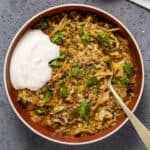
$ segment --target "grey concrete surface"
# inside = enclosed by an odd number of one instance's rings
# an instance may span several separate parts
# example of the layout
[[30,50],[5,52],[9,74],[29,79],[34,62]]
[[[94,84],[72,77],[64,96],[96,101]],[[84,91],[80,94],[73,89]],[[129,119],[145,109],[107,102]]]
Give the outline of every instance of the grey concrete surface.
[[150,129],[150,11],[139,7],[125,0],[0,0],[0,150],[72,150],[124,150],[143,150],[145,149],[143,145],[136,134],[134,130],[129,122],[120,130],[116,133],[110,137],[102,141],[92,144],[81,146],[70,146],[62,145],[48,141],[38,136],[33,133],[26,127],[23,124],[17,117],[11,108],[8,102],[5,92],[3,82],[3,70],[4,58],[8,47],[13,37],[19,28],[31,17],[42,10],[57,5],[67,3],[81,3],[93,5],[103,9],[109,12],[115,16],[123,22],[129,29],[133,34],[138,42],[143,56],[145,67],[145,81],[144,92],[140,103],[135,113],[144,124]]

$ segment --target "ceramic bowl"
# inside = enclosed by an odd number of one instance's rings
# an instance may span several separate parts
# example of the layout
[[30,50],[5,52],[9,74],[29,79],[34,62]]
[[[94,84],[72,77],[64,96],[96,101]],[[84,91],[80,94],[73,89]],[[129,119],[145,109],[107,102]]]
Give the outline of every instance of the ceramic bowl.
[[91,12],[96,14],[100,17],[103,18],[121,29],[119,32],[123,36],[127,39],[129,43],[129,47],[131,50],[131,54],[133,58],[134,64],[136,68],[136,83],[135,94],[129,106],[129,108],[133,111],[136,109],[139,103],[142,94],[144,82],[144,69],[142,56],[137,43],[129,30],[116,18],[110,14],[103,10],[92,6],[80,4],[64,4],[66,5],[62,5],[50,8],[43,11],[33,17],[26,22],[17,33],[13,39],[9,47],[5,58],[4,69],[4,79],[5,89],[11,106],[18,117],[25,125],[35,133],[40,136],[51,141],[58,142],[58,143],[67,144],[78,145],[91,143],[102,140],[116,132],[126,123],[128,119],[127,118],[123,118],[116,123],[115,125],[96,134],[84,137],[76,137],[57,135],[56,133],[49,131],[35,123],[31,121],[31,120],[22,107],[18,104],[16,100],[17,96],[16,90],[14,89],[10,80],[10,72],[9,72],[11,56],[12,56],[14,49],[14,48],[18,41],[26,31],[30,28],[43,17],[53,15],[57,13],[61,13],[64,11],[78,10],[86,12]]

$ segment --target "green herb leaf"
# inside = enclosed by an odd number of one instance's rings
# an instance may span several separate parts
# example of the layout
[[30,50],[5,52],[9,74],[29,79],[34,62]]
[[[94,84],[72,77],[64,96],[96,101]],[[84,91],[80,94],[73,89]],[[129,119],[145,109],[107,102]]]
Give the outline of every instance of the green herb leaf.
[[66,54],[59,54],[61,55],[57,58],[60,59],[64,59],[66,56]]
[[83,27],[82,25],[79,31],[80,32],[80,36],[84,44],[87,44],[89,42],[89,38],[88,34],[86,34],[83,28]]
[[67,78],[69,78],[73,76],[76,76],[78,74],[81,67],[81,64],[78,63],[71,71],[69,71]]
[[83,26],[81,26],[79,31],[80,35],[80,36],[84,35],[85,31],[84,33],[84,29]]
[[21,97],[19,101],[23,108],[26,108],[28,104],[28,102],[22,98]]
[[99,90],[99,85],[96,85],[93,90],[93,92],[92,90],[93,94],[97,95]]
[[48,21],[47,19],[44,19],[40,21],[36,26],[36,28],[43,30],[44,29],[48,27],[49,26]]
[[78,108],[74,108],[71,112],[71,116],[72,114],[74,116],[79,114],[80,108],[81,107],[76,107]]
[[94,77],[87,78],[87,85],[89,86],[96,85],[98,82],[98,80],[96,76],[92,76]]
[[67,87],[66,86],[62,86],[60,91],[60,95],[62,98],[66,98],[69,94],[69,91]]
[[52,43],[53,42],[57,44],[60,44],[65,38],[63,34],[63,32],[59,31],[58,32],[57,31],[55,35],[52,39]]
[[39,115],[44,115],[46,113],[44,111],[40,109],[36,109],[36,113]]
[[52,91],[52,89],[48,89],[44,92],[44,96],[42,100],[45,104],[46,103],[49,102],[51,97]]
[[81,38],[84,44],[87,44],[89,41],[89,36],[86,34],[85,34],[81,36]]
[[86,76],[94,67],[94,65],[89,65],[91,66],[86,66],[85,71]]
[[35,110],[36,114],[41,116],[44,115],[48,114],[48,110],[49,111],[45,106],[44,108],[42,107],[40,108],[38,108]]
[[53,60],[49,62],[49,66],[54,67],[60,67],[64,64],[58,60]]
[[116,79],[112,79],[111,82],[113,84],[118,84],[119,82],[120,81]]
[[129,78],[127,77],[122,77],[120,80],[122,84],[128,84],[129,82]]
[[49,62],[49,66],[54,67],[61,67],[63,64],[64,63],[60,61],[63,60],[66,56],[66,54],[60,54],[60,56],[56,59]]
[[100,42],[102,42],[108,45],[109,43],[110,45],[111,41],[110,37],[101,32],[100,31],[97,35],[97,40]]
[[83,101],[84,102],[81,102],[79,107],[76,108],[71,111],[71,115],[75,116],[78,115],[88,123],[89,123],[89,117],[90,109],[90,105],[89,104],[85,104],[87,103]]
[[125,62],[123,66],[123,69],[125,73],[128,73],[126,74],[130,76],[132,73],[132,67],[130,63],[126,62]]

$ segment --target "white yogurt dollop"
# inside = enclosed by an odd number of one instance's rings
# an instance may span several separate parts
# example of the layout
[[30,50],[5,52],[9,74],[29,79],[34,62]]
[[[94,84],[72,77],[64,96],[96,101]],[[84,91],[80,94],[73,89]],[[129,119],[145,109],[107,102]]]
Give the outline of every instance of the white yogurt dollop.
[[34,91],[40,88],[49,80],[50,80],[52,72],[52,68],[48,66],[48,62],[59,57],[59,46],[58,46],[50,41],[49,37],[40,30],[28,30],[23,36],[20,40],[15,48],[11,59],[10,68],[10,77],[12,84],[13,85],[15,89],[22,89],[26,88]]

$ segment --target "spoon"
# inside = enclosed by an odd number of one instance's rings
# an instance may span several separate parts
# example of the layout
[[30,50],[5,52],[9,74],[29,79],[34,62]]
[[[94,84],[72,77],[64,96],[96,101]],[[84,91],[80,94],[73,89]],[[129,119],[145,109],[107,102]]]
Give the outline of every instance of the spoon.
[[147,149],[148,150],[150,150],[150,132],[142,123],[134,114],[135,113],[132,113],[126,105],[121,98],[117,93],[113,87],[111,83],[111,78],[108,83],[108,87],[116,99],[117,101],[120,105],[128,117],[134,128],[139,136],[143,142],[144,144]]

